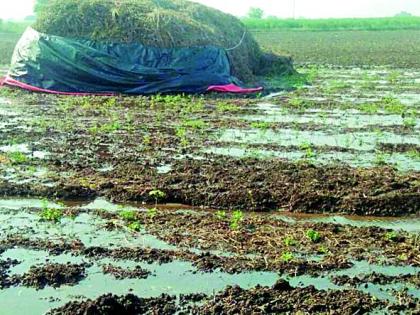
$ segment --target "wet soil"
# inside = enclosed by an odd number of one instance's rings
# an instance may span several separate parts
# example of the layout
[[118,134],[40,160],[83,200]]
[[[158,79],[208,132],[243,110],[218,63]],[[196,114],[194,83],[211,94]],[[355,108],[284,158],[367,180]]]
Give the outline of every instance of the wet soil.
[[80,281],[85,278],[85,265],[63,264],[46,264],[41,266],[32,266],[29,271],[22,276],[20,280],[23,285],[30,287],[34,287],[38,289],[42,289],[47,286],[51,286],[57,288],[63,285],[75,285]]
[[165,295],[158,298],[140,298],[133,295],[117,296],[109,294],[100,297],[95,301],[90,300],[83,302],[71,302],[60,308],[52,310],[47,314],[52,315],[83,315],[87,314],[96,315],[119,315],[123,314],[127,315],[148,314],[162,314],[164,315],[175,314],[176,308],[175,301],[175,297]]
[[[281,280],[271,288],[258,286],[254,289],[244,290],[239,287],[229,287],[224,291],[207,300],[200,306],[191,307],[190,313],[197,314],[265,314],[294,313],[303,312],[307,313],[352,314],[358,313],[363,314],[373,310],[377,307],[381,306],[381,302],[372,300],[370,296],[354,291],[347,291],[346,297],[352,297],[348,300],[339,291],[331,292],[317,290],[313,287],[303,288],[292,288],[287,281]],[[174,302],[176,297],[163,296],[156,299],[143,299],[130,295],[120,297],[108,295],[100,297],[96,300],[77,303],[70,303],[58,309],[51,311],[49,314],[130,314],[174,314],[182,312],[184,308],[179,309]]]
[[145,279],[152,274],[151,273],[151,272],[144,269],[139,266],[137,266],[133,269],[126,269],[116,266],[111,265],[113,264],[109,264],[102,267],[102,270],[104,274],[112,274],[115,278],[120,280],[123,279],[137,278],[138,279]]
[[273,314],[292,313],[296,314],[300,312],[307,313],[352,314],[363,314],[373,310],[382,304],[373,300],[368,296],[355,291],[346,291],[345,298],[340,291],[318,291],[314,287],[300,288],[295,289],[289,286],[287,282],[281,280],[271,288],[263,287],[259,287],[249,290],[244,290],[238,287],[234,287],[228,288],[223,292],[215,296],[213,300],[198,308],[198,314],[249,314],[253,313],[258,314]]
[[420,287],[420,274],[410,275],[392,276],[388,276],[380,274],[374,272],[366,275],[362,275],[351,277],[346,275],[334,277],[332,280],[334,284],[354,286],[373,284],[378,284],[383,285],[392,283],[396,283],[400,282],[413,284],[418,290]]
[[[2,231],[11,231],[0,238],[0,250],[3,254],[2,273],[3,295],[15,287],[34,286],[41,291],[67,284],[75,287],[75,292],[86,292],[84,288],[92,286],[92,278],[100,279],[95,285],[106,285],[107,281],[117,281],[99,293],[113,293],[97,298],[101,294],[76,297],[61,296],[57,299],[51,291],[45,297],[56,309],[52,314],[82,314],[88,310],[96,314],[109,314],[136,311],[125,307],[146,307],[158,313],[205,314],[218,310],[228,313],[235,312],[238,305],[257,305],[262,313],[280,313],[280,298],[282,307],[309,312],[317,310],[314,305],[329,305],[325,312],[333,312],[343,308],[351,310],[361,302],[360,312],[393,307],[403,310],[414,310],[418,291],[401,291],[405,288],[413,288],[420,265],[417,234],[374,227],[359,227],[338,224],[287,220],[281,212],[269,214],[253,213],[245,214],[232,226],[233,212],[225,213],[195,209],[182,210],[178,207],[149,209],[113,205],[98,201],[91,204],[72,202],[72,207],[62,206],[63,219],[53,224],[39,218],[41,208],[36,207],[41,202],[20,200],[15,202],[5,200],[1,213]],[[153,289],[155,281],[171,275],[171,270],[180,264],[188,264],[191,271],[183,271],[180,279],[191,272],[191,279],[217,278],[222,274],[244,276],[248,273],[271,272],[268,276],[274,282],[278,276],[289,279],[291,288],[283,282],[278,282],[275,288],[247,286],[219,292],[226,284],[218,287],[217,291],[193,291],[161,296],[166,290],[158,291],[151,296],[140,294],[131,281],[129,285],[122,284],[129,280],[146,281],[138,286]],[[348,287],[346,275],[351,278],[358,277],[365,269],[384,270],[377,275],[381,279],[394,279],[395,281],[377,281],[373,278],[365,279],[369,285],[399,285],[391,287],[404,303],[396,304],[391,292],[377,299],[377,291],[354,286],[354,290],[336,291]],[[123,235],[108,245],[92,245],[93,231]],[[142,232],[126,230],[131,222],[141,222]],[[137,244],[150,236],[155,236],[154,247]],[[15,235],[7,226],[13,222],[23,225]],[[43,264],[24,260],[34,255],[45,259]],[[126,292],[114,293],[112,286],[122,285]],[[242,302],[235,306],[229,302],[233,296]],[[290,294],[276,293],[279,288],[286,288]],[[318,239],[310,239],[309,232],[318,234]],[[306,296],[314,296],[316,301],[308,303]],[[7,257],[23,258],[23,262],[11,259]],[[207,286],[205,280],[197,287]],[[69,290],[70,286],[62,286],[62,290]],[[18,208],[26,204],[34,207]],[[81,222],[93,228],[80,226]],[[121,213],[131,213],[123,218]],[[39,237],[33,238],[34,230]],[[132,290],[134,295],[126,296]],[[262,276],[251,275],[257,279]]]
[[[51,200],[0,200],[0,305],[7,313],[21,305],[21,313],[82,314],[192,314],[345,313],[391,312],[412,313],[418,312],[420,259],[418,222],[420,213],[420,165],[418,161],[419,129],[417,72],[395,73],[388,69],[363,70],[319,69],[310,86],[298,85],[296,90],[260,99],[210,96],[93,97],[69,98],[26,93],[0,88],[0,195],[47,198]],[[336,214],[360,215],[350,219]],[[246,151],[235,155],[229,149]]]

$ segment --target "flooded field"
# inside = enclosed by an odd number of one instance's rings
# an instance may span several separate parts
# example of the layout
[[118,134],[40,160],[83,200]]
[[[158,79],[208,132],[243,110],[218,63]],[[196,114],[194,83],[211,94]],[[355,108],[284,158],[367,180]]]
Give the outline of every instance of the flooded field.
[[368,313],[415,313],[419,311],[420,233],[420,72],[385,68],[357,69],[311,67],[299,70],[307,75],[307,82],[295,77],[290,80],[295,90],[249,98],[223,98],[219,96],[87,97],[63,97],[28,93],[6,88],[0,89],[0,186],[3,197],[0,201],[0,314],[95,314],[111,307],[114,313],[187,314],[237,313],[245,308],[255,313],[287,313],[298,309],[305,313],[330,313],[339,309],[342,314]]
[[[34,199],[2,199],[0,203],[1,240],[0,245],[0,297],[4,314],[43,314],[51,309],[60,307],[70,301],[81,301],[110,293],[117,295],[135,294],[144,298],[152,298],[164,301],[173,295],[173,311],[194,310],[199,313],[207,313],[213,299],[209,297],[227,287],[239,285],[244,291],[259,286],[261,291],[281,285],[296,301],[306,295],[318,294],[329,303],[343,303],[351,309],[358,307],[352,299],[345,301],[338,296],[326,295],[323,290],[346,290],[346,300],[350,296],[363,300],[363,308],[380,310],[389,309],[410,310],[416,298],[420,298],[419,275],[419,245],[420,218],[405,220],[393,219],[372,220],[360,217],[300,216],[248,213],[238,222],[238,228],[233,228],[231,214],[212,213],[207,211],[164,207],[148,208],[132,205],[114,205],[100,199],[87,203],[79,202],[55,203]],[[309,237],[311,230],[320,238]],[[314,305],[307,305],[309,311]]]

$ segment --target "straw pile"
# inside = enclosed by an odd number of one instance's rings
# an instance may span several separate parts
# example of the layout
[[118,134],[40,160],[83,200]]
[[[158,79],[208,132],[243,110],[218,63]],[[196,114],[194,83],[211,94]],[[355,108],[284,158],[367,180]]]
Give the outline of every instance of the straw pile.
[[[252,81],[255,75],[259,75],[262,69],[267,72],[267,58],[261,51],[258,44],[239,19],[233,16],[194,2],[183,0],[52,0],[40,10],[35,27],[38,31],[49,34],[75,38],[82,38],[103,41],[126,42],[139,42],[146,46],[163,47],[185,47],[211,45],[226,48],[232,65],[232,73],[245,82]],[[277,69],[279,65],[286,72],[292,68],[289,59],[277,59]]]

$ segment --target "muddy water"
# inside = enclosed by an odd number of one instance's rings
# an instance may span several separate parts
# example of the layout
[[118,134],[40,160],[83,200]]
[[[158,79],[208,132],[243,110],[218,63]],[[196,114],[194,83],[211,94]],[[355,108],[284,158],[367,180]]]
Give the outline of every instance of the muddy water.
[[[278,158],[288,160],[297,160],[308,159],[307,152],[301,151],[297,151],[293,150],[289,151],[273,150],[268,150],[255,148],[232,147],[210,146],[203,150],[202,152],[241,158],[245,157],[260,158]],[[354,167],[371,167],[376,165],[378,157],[374,153],[361,151],[357,153],[339,152],[333,150],[330,152],[326,152],[314,153],[314,156],[310,157],[309,160],[316,164],[323,164],[344,163]],[[381,156],[384,162],[390,165],[393,165],[401,171],[420,170],[420,162],[417,157],[412,157],[402,153],[394,153]]]
[[[76,263],[88,262],[87,277],[75,286],[63,286],[57,289],[48,288],[37,290],[20,286],[0,290],[0,314],[39,314],[73,299],[88,297],[93,298],[105,293],[123,294],[131,292],[144,297],[157,296],[162,293],[176,294],[201,292],[209,294],[222,290],[228,285],[238,284],[247,289],[258,285],[271,285],[280,277],[274,272],[244,272],[234,275],[221,272],[201,273],[189,262],[178,260],[161,265],[140,263],[129,260],[93,259],[82,256],[63,255],[53,256],[44,251],[15,247],[2,253],[0,259],[12,258],[22,261],[10,270],[10,274],[24,274],[32,266],[49,262]],[[319,131],[286,129],[272,130],[261,130],[257,128],[232,129],[224,130],[217,135],[220,143],[227,142],[236,143],[235,147],[226,148],[222,146],[205,148],[208,152],[238,156],[278,157],[293,160],[307,158],[305,150],[265,150],[245,148],[250,144],[261,144],[283,146],[334,146],[353,150],[357,153],[328,151],[316,153],[312,160],[324,163],[344,162],[358,166],[372,166],[376,158],[375,153],[380,143],[411,144],[419,145],[418,130],[419,118],[415,118],[416,127],[404,136],[392,130],[382,131],[381,127],[403,126],[404,120],[401,116],[380,112],[369,115],[353,109],[345,110],[321,110],[314,108],[305,110],[300,113],[285,111],[281,105],[263,104],[257,106],[255,115],[230,117],[236,120],[245,120],[250,124],[255,121],[322,125]],[[47,206],[43,201],[35,199],[0,200],[0,237],[11,234],[54,241],[79,239],[86,246],[102,246],[108,248],[133,247],[152,248],[159,250],[182,250],[165,242],[143,229],[138,233],[133,233],[123,226],[109,231],[104,228],[107,221],[94,215],[94,210],[103,210],[113,213],[125,210],[147,211],[144,205],[132,204],[117,205],[102,199],[68,202],[64,206],[50,201]],[[320,276],[285,276],[293,286],[305,286],[314,285],[319,289],[345,289],[349,287],[333,284],[332,277],[340,275],[351,276],[376,272],[391,276],[419,274],[420,268],[405,266],[384,266],[363,261],[353,261],[354,267],[346,270],[325,272]],[[384,219],[362,217],[297,215],[282,213],[269,213],[278,219],[290,223],[290,227],[307,222],[319,222],[357,226],[376,226],[393,230],[401,230],[416,234],[420,232],[420,218]],[[357,96],[357,89],[352,89],[348,96],[338,92],[320,96],[321,84],[307,89],[304,99],[321,102],[328,100],[341,104],[354,101],[360,103],[379,99],[388,92],[376,91],[368,95]],[[153,273],[146,279],[132,279],[118,280],[102,272],[102,264],[110,264],[130,268],[139,266]],[[388,290],[407,288],[411,295],[419,297],[419,289],[407,283],[398,283],[390,285],[377,285],[359,286],[358,289],[372,294],[379,299],[395,299]],[[74,218],[66,217],[56,224],[41,221],[38,212],[44,206],[55,208],[72,207],[85,211]],[[1,129],[7,131],[10,127],[20,131],[22,120],[9,101],[0,99]],[[0,145],[0,153],[21,152],[32,160],[48,160],[48,153],[34,150],[36,144],[25,143],[16,145],[4,143]],[[396,163],[401,170],[420,170],[420,162],[404,153],[395,153],[381,157],[387,163]],[[411,106],[417,106],[417,100],[408,82],[397,96],[401,100],[410,100]],[[379,132],[368,132],[360,131],[349,133],[342,129],[367,127],[376,124]],[[159,173],[171,172],[170,160],[156,167]],[[97,165],[98,172],[111,172],[114,166],[104,163]],[[172,211],[204,211],[177,205],[171,205]],[[6,166],[14,171],[6,173],[10,181],[20,168]],[[32,175],[41,177],[49,171],[41,167]],[[235,254],[227,252],[211,253],[228,257]],[[382,79],[377,87],[383,88],[387,83]],[[308,261],[323,258],[303,256]],[[201,253],[198,248],[190,248],[190,252]],[[360,74],[355,72],[347,74],[354,77]]]
[[[50,287],[40,290],[18,286],[0,291],[0,303],[2,314],[42,314],[54,307],[58,307],[71,300],[85,298],[95,298],[106,293],[124,294],[131,293],[144,297],[156,297],[163,293],[172,294],[204,293],[210,295],[223,289],[227,286],[237,284],[244,288],[251,288],[258,285],[272,286],[279,277],[275,272],[245,272],[233,275],[218,271],[210,273],[197,272],[197,269],[188,262],[176,261],[160,265],[155,263],[149,264],[125,260],[112,260],[108,258],[91,260],[85,257],[66,254],[53,256],[42,250],[30,250],[17,247],[5,251],[0,255],[0,259],[16,259],[21,262],[9,270],[10,275],[26,273],[31,266],[52,263],[89,263],[86,278],[73,286],[64,285],[56,289]],[[147,210],[134,204],[128,205],[114,204],[102,199],[83,202],[69,202],[66,206],[88,210],[73,218],[65,218],[58,224],[42,222],[35,210],[46,206],[46,201],[35,199],[2,199],[0,203],[0,235],[15,234],[28,237],[35,235],[40,239],[72,241],[77,238],[87,246],[103,246],[111,248],[139,246],[147,248],[166,249],[177,249],[142,230],[141,234],[134,234],[126,230],[118,230],[108,231],[103,228],[105,220],[89,213],[89,210],[103,210],[113,212],[129,209]],[[374,271],[381,274],[393,276],[419,274],[420,268],[410,267],[372,265],[365,261],[355,262],[353,267],[346,270],[326,272],[320,277],[306,276],[281,276],[291,282],[291,286],[302,287],[313,285],[319,289],[345,289],[345,287],[333,284],[331,280],[333,276],[368,274]],[[419,233],[420,218],[416,218],[400,220],[394,219],[329,216],[299,215],[282,213],[273,215],[277,218],[295,224],[308,221],[325,222],[337,224],[349,224],[359,226],[376,226]],[[102,272],[102,266],[110,263],[125,268],[132,268],[139,266],[153,274],[146,279],[129,279],[119,280]],[[380,299],[395,300],[390,293],[390,289],[408,288],[410,294],[420,298],[420,290],[408,284],[398,283],[384,286],[375,285],[361,286],[359,289],[372,294]],[[48,202],[48,207],[58,208],[63,207],[61,203]],[[184,208],[174,206],[174,210]],[[190,249],[196,252],[201,252],[196,249]]]
[[[307,110],[300,114],[295,113],[284,110],[281,105],[267,104],[260,104],[255,107],[261,112],[261,114],[241,116],[240,119],[251,121],[257,121],[283,123],[309,124],[318,125],[325,125],[325,129],[333,127],[333,132],[337,130],[335,127],[346,128],[358,128],[370,126],[394,126],[396,125],[403,126],[404,119],[401,115],[387,114],[384,111],[377,114],[366,114],[357,110],[322,110]],[[420,125],[420,118],[415,119],[417,125]]]
[[[125,261],[116,262],[106,259],[96,261],[94,265],[87,270],[88,277],[75,286],[66,286],[56,289],[48,287],[40,291],[30,288],[16,288],[0,291],[0,304],[5,314],[25,315],[30,314],[43,314],[51,308],[60,306],[77,297],[94,298],[110,292],[119,295],[131,293],[144,297],[157,297],[163,293],[176,295],[180,294],[199,293],[211,294],[224,288],[228,285],[238,284],[245,288],[251,288],[258,284],[265,285],[273,285],[278,277],[273,273],[247,273],[235,275],[229,275],[221,272],[207,273],[195,273],[193,265],[183,262],[175,262],[162,265],[152,264],[142,264]],[[17,251],[4,252],[2,259],[7,257],[25,259],[22,268],[18,265],[12,272],[19,273],[25,272],[30,265],[42,263],[47,259],[54,262],[67,263],[65,262],[79,263],[84,260],[64,255],[56,257],[50,257],[43,252]],[[147,279],[134,279],[116,280],[113,276],[102,274],[100,266],[109,263],[126,268],[139,266],[154,273]]]
[[276,218],[288,222],[318,222],[361,227],[378,227],[386,229],[405,231],[415,233],[420,233],[420,217],[399,218],[385,217],[378,218],[378,217],[361,216],[337,215],[323,215],[315,214],[293,213],[283,213],[279,215],[275,215]]

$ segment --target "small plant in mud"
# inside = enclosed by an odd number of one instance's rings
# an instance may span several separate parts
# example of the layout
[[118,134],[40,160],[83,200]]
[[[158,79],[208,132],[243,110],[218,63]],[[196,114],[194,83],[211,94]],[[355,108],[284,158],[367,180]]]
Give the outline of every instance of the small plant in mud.
[[150,217],[152,219],[157,215],[158,209],[156,208],[151,208],[147,210],[147,214],[149,218]]
[[383,166],[387,165],[387,161],[386,160],[387,154],[382,152],[378,150],[375,154],[374,164],[378,166]]
[[309,159],[311,158],[315,158],[316,156],[316,154],[313,149],[312,144],[308,142],[304,142],[299,146],[301,150],[303,150],[305,153],[304,157]]
[[185,147],[186,146],[189,144],[189,141],[187,137],[187,129],[185,127],[179,126],[176,130],[176,136],[179,138],[181,145]]
[[48,200],[43,199],[45,200],[42,200],[42,206],[41,211],[39,215],[42,220],[56,223],[60,221],[63,218],[64,214],[62,210],[57,208],[53,208],[49,207],[49,205]]
[[238,106],[229,104],[225,102],[218,102],[216,105],[216,110],[220,112],[237,112],[241,109]]
[[122,220],[130,222],[131,221],[135,221],[136,219],[136,211],[132,210],[127,210],[123,209],[119,212],[119,216]]
[[414,117],[406,117],[408,118],[404,118],[403,123],[404,127],[408,129],[414,129],[416,127],[417,123],[416,118]]
[[363,89],[374,89],[377,83],[375,82],[380,79],[378,76],[372,76],[368,74],[370,73],[365,73],[363,76],[363,80],[362,80],[360,88]]
[[400,79],[401,75],[401,73],[397,71],[393,71],[388,74],[387,81],[391,84],[397,84]]
[[28,162],[28,157],[24,154],[20,152],[11,152],[7,154],[8,159],[9,159],[12,164],[23,164],[27,162]]
[[362,112],[370,114],[374,114],[378,112],[379,111],[379,107],[378,104],[372,103],[364,103],[359,106],[358,109]]
[[149,195],[150,197],[154,198],[155,202],[156,207],[158,203],[158,202],[163,200],[166,196],[166,193],[158,189],[155,189],[151,191],[150,190]]
[[313,65],[314,66],[310,66],[305,74],[306,79],[308,83],[314,83],[319,76],[320,69],[317,66]]
[[397,114],[401,115],[405,113],[407,110],[407,106],[401,103],[401,101],[393,96],[389,95],[384,97],[383,97],[380,102],[382,104],[385,111],[390,114]]
[[393,231],[389,232],[385,233],[385,234],[384,238],[388,241],[397,242],[399,242],[401,239],[400,235],[395,231]]
[[218,210],[220,211],[216,211],[215,214],[216,218],[220,220],[225,220],[227,216],[225,211]]
[[272,124],[268,122],[253,122],[252,124],[251,122],[251,127],[257,129],[267,130],[267,129],[271,128]]
[[239,210],[235,210],[237,211],[234,211],[231,217],[230,224],[230,228],[233,230],[238,230],[240,226],[240,224],[244,217],[243,212]]
[[327,254],[329,251],[327,247],[323,245],[322,245],[318,247],[317,252],[321,254]]
[[304,100],[299,97],[295,96],[295,97],[290,98],[288,104],[293,108],[300,109],[304,108]]
[[199,119],[197,120],[187,120],[182,123],[183,127],[195,129],[204,129],[207,127],[207,123],[203,120]]
[[407,261],[409,259],[407,254],[404,253],[400,254],[398,257],[397,256],[398,260],[403,261]]
[[408,150],[407,155],[408,157],[415,160],[419,160],[420,162],[420,151],[415,149],[413,149],[409,151]]
[[321,237],[320,233],[312,229],[309,229],[306,233],[307,238],[311,240],[311,242],[315,243],[319,243],[321,241]]
[[143,136],[143,144],[147,146],[148,146],[150,145],[152,141],[151,142],[151,137],[150,135],[147,135]]
[[282,257],[280,257],[283,262],[287,263],[291,262],[294,258],[294,257],[293,253],[286,251],[288,252],[283,252],[281,256]]
[[289,247],[291,246],[295,246],[297,243],[295,239],[294,241],[294,238],[290,236],[286,237],[283,241],[284,245]]
[[140,232],[142,227],[141,223],[139,221],[136,221],[129,223],[127,226],[128,229],[135,232]]

